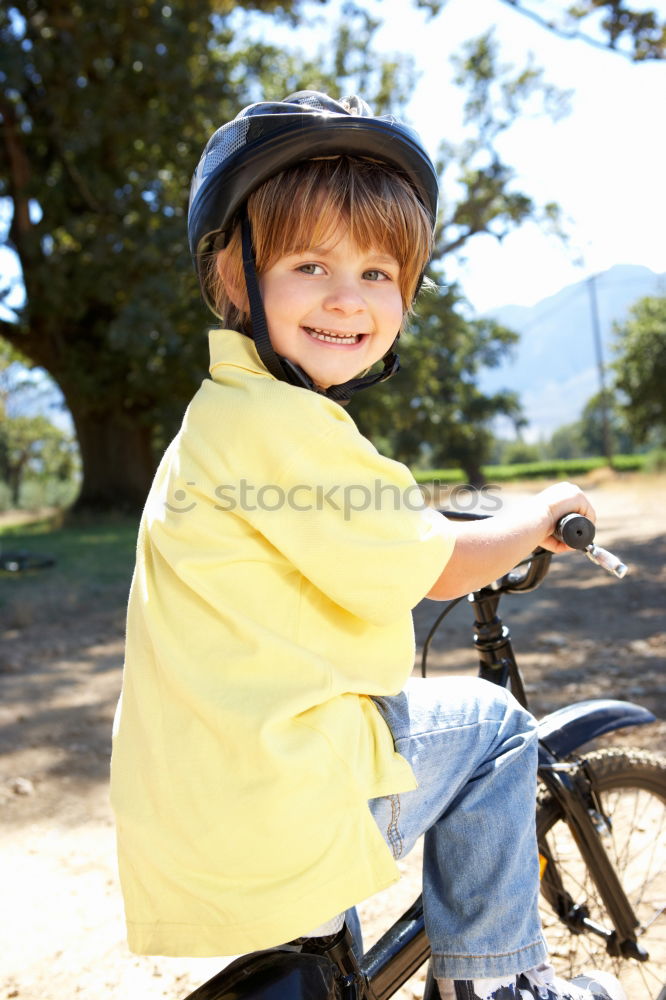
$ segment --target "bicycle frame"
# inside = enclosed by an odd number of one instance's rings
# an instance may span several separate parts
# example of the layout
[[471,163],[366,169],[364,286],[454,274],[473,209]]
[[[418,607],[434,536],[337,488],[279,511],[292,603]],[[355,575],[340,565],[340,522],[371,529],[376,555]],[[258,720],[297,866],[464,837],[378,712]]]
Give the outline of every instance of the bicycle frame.
[[[602,843],[596,818],[603,819],[592,775],[577,762],[561,761],[583,745],[603,734],[627,726],[647,724],[656,718],[644,708],[629,702],[601,699],[579,703],[545,717],[539,725],[539,777],[560,804],[573,837],[614,925],[612,933],[596,925],[580,912],[562,914],[573,933],[585,930],[604,938],[611,953],[640,960],[648,957],[634,937],[638,922]],[[551,554],[538,549],[522,576],[508,574],[504,583],[484,588],[469,597],[475,612],[475,645],[479,653],[479,677],[509,687],[524,707],[530,707],[512,647],[509,630],[496,614],[502,592],[524,592],[535,589],[544,577],[550,564]],[[553,865],[549,874],[552,891],[558,890],[562,899],[566,896]]]
[[[598,827],[604,820],[592,776],[579,761],[564,760],[585,744],[611,730],[654,722],[655,716],[643,707],[624,701],[600,699],[576,703],[549,714],[539,722],[539,776],[560,804],[575,841],[614,923],[613,932],[591,922],[585,913],[575,910],[565,891],[551,858],[546,868],[549,891],[561,901],[565,911],[561,915],[573,933],[589,932],[604,938],[611,953],[642,959],[647,957],[636,941],[635,930],[638,923],[604,848]],[[229,968],[189,995],[185,1000],[327,1000],[334,995],[342,1000],[388,1000],[428,960],[430,949],[425,929],[421,895],[358,962],[353,952],[351,934],[346,926],[331,942],[306,944],[301,955],[296,957],[288,946],[248,956],[233,964],[240,967],[263,955],[267,975],[255,982],[245,979],[246,991],[238,992],[238,982],[230,991]],[[511,642],[510,630],[496,614],[502,593],[532,591],[547,575],[551,554],[539,549],[525,564],[524,572],[513,571],[497,583],[469,595],[475,618],[474,644],[479,655],[479,677],[510,689],[526,709],[527,697]],[[336,971],[336,993],[327,992],[330,986],[322,982],[318,968],[313,972],[312,960],[326,956]],[[272,957],[291,952],[291,977],[286,981],[281,968],[271,974]],[[429,976],[423,1000],[432,1000],[436,994]]]

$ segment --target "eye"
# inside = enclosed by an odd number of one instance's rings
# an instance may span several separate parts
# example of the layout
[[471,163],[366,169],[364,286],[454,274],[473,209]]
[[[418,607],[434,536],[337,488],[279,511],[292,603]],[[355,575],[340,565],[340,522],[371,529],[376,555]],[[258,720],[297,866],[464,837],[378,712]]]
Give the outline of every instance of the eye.
[[389,274],[380,270],[376,269],[369,269],[363,273],[363,277],[367,280],[374,281],[392,280]]
[[310,275],[321,274],[325,273],[321,265],[313,263],[305,263],[298,266],[297,269],[299,272]]

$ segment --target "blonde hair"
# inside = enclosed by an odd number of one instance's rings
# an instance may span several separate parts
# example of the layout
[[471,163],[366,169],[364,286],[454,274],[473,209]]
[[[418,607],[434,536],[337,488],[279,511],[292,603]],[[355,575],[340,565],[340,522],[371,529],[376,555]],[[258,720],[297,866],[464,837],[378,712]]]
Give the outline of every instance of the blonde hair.
[[[247,206],[255,251],[257,274],[261,274],[281,257],[326,243],[344,226],[350,237],[362,251],[379,250],[394,256],[400,267],[399,282],[405,315],[409,312],[422,274],[431,255],[433,238],[431,219],[408,180],[396,170],[375,161],[345,156],[303,162],[272,177],[250,195]],[[237,224],[224,250],[212,254],[202,267],[202,276],[209,300],[226,327],[251,332],[246,302],[240,231]],[[225,255],[223,280],[217,260],[219,252]]]

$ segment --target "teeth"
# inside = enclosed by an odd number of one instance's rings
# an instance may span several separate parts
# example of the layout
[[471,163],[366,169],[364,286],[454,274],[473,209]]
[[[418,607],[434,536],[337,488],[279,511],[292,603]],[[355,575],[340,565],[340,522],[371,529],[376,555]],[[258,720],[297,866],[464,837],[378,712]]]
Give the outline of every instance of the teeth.
[[311,328],[307,328],[309,335],[316,339],[331,343],[344,344],[354,344],[358,342],[361,336],[356,334],[344,336],[332,334],[324,330]]

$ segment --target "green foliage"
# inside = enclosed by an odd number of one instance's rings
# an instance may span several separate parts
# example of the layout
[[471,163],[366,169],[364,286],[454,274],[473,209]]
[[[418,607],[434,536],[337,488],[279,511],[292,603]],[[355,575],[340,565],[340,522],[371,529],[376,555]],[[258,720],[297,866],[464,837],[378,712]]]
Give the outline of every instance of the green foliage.
[[452,287],[423,293],[409,331],[401,336],[399,350],[403,369],[391,380],[370,393],[362,393],[353,400],[350,409],[363,432],[388,454],[403,462],[458,463],[465,469],[471,483],[478,481],[481,463],[486,459],[492,442],[491,422],[499,413],[520,420],[517,398],[511,392],[499,392],[491,396],[484,395],[477,385],[480,367],[497,366],[518,338],[516,334],[491,320],[468,320],[463,317],[459,293]]
[[478,377],[481,367],[496,367],[507,354],[518,336],[489,320],[469,320],[456,288],[444,286],[446,255],[460,249],[471,238],[483,232],[500,239],[529,217],[557,229],[559,214],[555,205],[537,206],[527,195],[513,188],[515,171],[502,162],[496,148],[497,140],[522,114],[547,114],[556,117],[566,112],[568,96],[548,86],[531,62],[521,70],[502,64],[491,31],[467,43],[456,60],[458,84],[466,88],[465,121],[469,128],[468,138],[458,147],[442,146],[440,168],[455,171],[460,194],[454,206],[445,206],[437,231],[433,280],[446,290],[421,296],[411,330],[402,336],[399,350],[404,369],[388,385],[356,398],[350,407],[362,430],[385,452],[407,463],[459,462],[472,485],[482,480],[481,465],[488,460],[493,443],[492,424],[497,415],[511,418],[518,428],[523,420],[516,394],[506,390],[487,396],[479,390]]
[[440,154],[442,170],[454,164],[460,195],[453,207],[445,213],[440,223],[435,257],[439,258],[461,247],[474,235],[485,233],[501,240],[513,228],[530,219],[561,235],[559,207],[551,202],[539,207],[526,193],[512,189],[516,171],[502,161],[498,151],[498,139],[520,117],[544,114],[556,119],[567,113],[570,95],[545,83],[543,71],[535,67],[531,56],[526,66],[519,70],[501,63],[497,44],[491,30],[465,44],[460,55],[453,57],[457,84],[466,89],[467,95],[464,108],[464,121],[469,128],[467,138],[459,146],[443,142]]
[[463,484],[467,481],[463,470],[456,468],[445,468],[441,469],[430,469],[414,470],[414,477],[417,483],[424,484],[438,483],[439,484]]
[[581,439],[581,433],[580,422],[578,421],[566,425],[562,425],[554,431],[545,447],[546,452],[551,459],[568,460],[583,456],[583,447]]
[[634,441],[628,427],[624,413],[614,393],[606,389],[604,405],[601,393],[597,393],[588,400],[584,407],[579,420],[556,429],[545,446],[546,453],[551,458],[568,460],[572,458],[597,456],[606,453],[606,432],[604,426],[606,420],[611,453],[614,461],[617,454],[630,453],[634,451]]
[[666,449],[659,449],[648,453],[645,457],[645,471],[654,474],[661,474],[666,473]]
[[[308,85],[338,95],[357,89],[381,112],[399,109],[416,80],[413,62],[400,56],[379,60],[371,46],[377,22],[351,3],[322,50],[305,55],[258,40],[251,20],[270,15],[298,23],[299,0],[253,0],[237,6],[226,0],[171,0],[164,4],[94,0],[87,4],[49,5],[37,0],[19,0],[0,9],[1,104],[0,193],[14,204],[6,241],[20,260],[26,292],[26,305],[16,310],[15,322],[0,321],[0,333],[32,363],[44,368],[58,381],[74,418],[84,466],[83,502],[105,506],[141,505],[151,479],[157,450],[169,439],[207,365],[206,316],[190,265],[185,225],[190,175],[203,145],[214,128],[252,100],[277,98]],[[494,323],[467,320],[455,289],[423,301],[413,332],[403,336],[404,373],[388,386],[354,404],[362,427],[382,447],[409,462],[460,462],[473,483],[490,451],[492,418],[501,413],[519,420],[518,400],[508,391],[486,398],[477,387],[479,367],[498,363],[514,336]],[[519,71],[501,65],[490,33],[466,46],[459,60],[459,79],[467,88],[468,139],[458,150],[442,150],[448,169],[457,171],[460,196],[438,226],[437,253],[439,260],[480,232],[501,237],[529,217],[558,225],[555,205],[538,206],[514,185],[514,173],[497,154],[496,141],[521,113],[562,113],[564,97],[547,86],[532,63]]]
[[632,58],[636,61],[651,59],[663,59],[666,51],[666,27],[656,10],[631,10],[624,3],[617,0],[578,0],[566,8],[567,17],[574,23],[581,21],[603,9],[603,17],[601,24],[609,48],[616,49],[626,40],[631,47]]
[[186,219],[190,177],[207,137],[219,125],[258,97],[279,97],[310,84],[338,95],[356,81],[381,111],[396,105],[411,88],[414,74],[407,59],[377,60],[370,43],[376,25],[364,12],[349,5],[343,24],[323,50],[305,57],[250,38],[248,18],[266,12],[296,21],[301,3],[255,0],[240,6],[208,0],[172,0],[164,4],[96,2],[55,6],[22,0],[0,10],[1,105],[0,194],[14,203],[6,244],[18,255],[26,291],[26,305],[16,310],[15,322],[0,321],[0,333],[17,349],[56,378],[74,418],[84,463],[83,497],[88,503],[141,505],[154,470],[156,446],[168,441],[208,363],[205,328],[209,318],[201,303],[187,248]]
[[19,493],[18,504],[14,502],[11,489],[7,483],[0,481],[0,511],[9,516],[14,512],[42,511],[47,509],[66,510],[70,508],[76,500],[80,487],[80,482],[76,479],[71,479],[64,481],[51,477],[32,478],[28,475],[22,482]]
[[0,615],[7,627],[23,627],[56,615],[59,620],[72,620],[94,607],[100,609],[120,609],[118,624],[122,630],[121,616],[131,578],[136,546],[136,518],[129,520],[108,517],[103,519],[75,521],[62,525],[51,520],[0,528],[0,549],[28,553],[34,557],[51,557],[55,562],[50,568],[30,572],[0,574]]
[[72,494],[71,485],[75,479],[77,468],[77,452],[75,442],[66,434],[47,420],[44,416],[8,416],[0,418],[0,482],[6,483],[9,501],[13,507],[31,505],[27,498],[22,498],[22,490],[27,481],[31,480],[33,497],[41,494],[46,499],[48,495],[45,490],[35,492],[35,484],[61,484],[61,488],[49,491],[60,499]]
[[513,465],[534,463],[540,460],[542,449],[539,445],[520,440],[507,444],[503,450],[503,464]]
[[[537,461],[525,463],[484,465],[483,470],[485,482],[492,483],[533,479],[559,480],[587,474],[596,469],[606,467],[607,463],[605,457],[595,457]],[[451,484],[465,481],[460,470],[444,469],[419,470],[414,477],[422,484],[435,483]],[[652,454],[620,455],[614,457],[613,465],[616,471],[629,472],[651,470]]]
[[[528,0],[501,0],[505,3],[539,23],[546,29],[567,38],[579,38],[595,46],[619,51],[636,61],[663,59],[666,54],[666,25],[656,10],[633,10],[619,0],[577,0],[573,3],[562,2],[559,17],[549,11],[548,17],[541,13],[538,6]],[[447,0],[416,0],[417,5],[436,14],[445,6]],[[603,17],[595,29],[593,16],[603,10]],[[593,19],[592,27],[588,27],[587,17]]]
[[[563,479],[587,474],[595,469],[607,467],[607,459],[598,457],[551,460],[512,465],[487,466],[484,470],[489,482],[520,479]],[[638,471],[643,469],[647,457],[640,455],[631,455],[627,456],[615,456],[614,467],[619,471]]]
[[484,470],[489,481],[498,482],[525,479],[538,479],[559,480],[586,474],[594,469],[605,466],[605,459],[599,458],[591,458],[585,459],[577,458],[568,460],[546,460],[523,463],[487,466]]
[[606,433],[612,454],[633,452],[633,440],[628,428],[624,413],[614,393],[606,390],[605,397],[599,392],[589,399],[582,412],[579,423],[582,454],[590,456],[605,453]]
[[634,304],[625,323],[615,325],[617,357],[613,365],[616,376],[615,384],[623,399],[622,409],[631,432],[639,443],[653,442],[659,444],[666,444],[666,322],[666,297],[644,297]]

